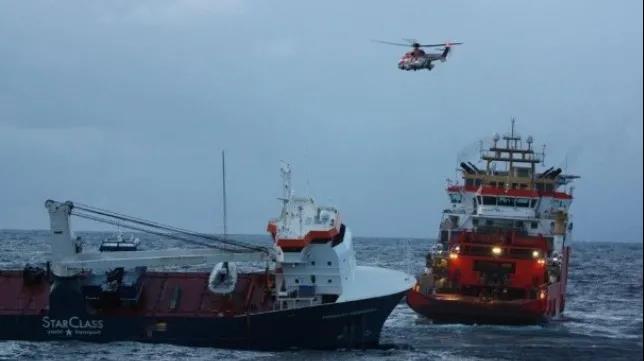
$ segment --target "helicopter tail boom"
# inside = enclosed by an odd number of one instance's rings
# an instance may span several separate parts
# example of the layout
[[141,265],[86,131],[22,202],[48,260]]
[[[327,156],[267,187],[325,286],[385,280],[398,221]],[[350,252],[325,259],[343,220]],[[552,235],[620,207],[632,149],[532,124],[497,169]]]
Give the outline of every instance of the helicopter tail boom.
[[445,62],[447,57],[451,50],[451,46],[447,45],[444,49],[441,55],[440,61]]

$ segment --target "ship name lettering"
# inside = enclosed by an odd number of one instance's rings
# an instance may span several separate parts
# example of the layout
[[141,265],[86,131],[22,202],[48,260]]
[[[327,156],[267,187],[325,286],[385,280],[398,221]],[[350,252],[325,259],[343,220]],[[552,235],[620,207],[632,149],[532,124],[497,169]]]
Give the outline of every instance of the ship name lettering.
[[103,320],[84,320],[79,317],[75,316],[70,317],[67,319],[54,319],[47,316],[42,317],[42,327],[48,329],[65,329],[69,328],[76,329],[93,329],[98,330],[103,329]]

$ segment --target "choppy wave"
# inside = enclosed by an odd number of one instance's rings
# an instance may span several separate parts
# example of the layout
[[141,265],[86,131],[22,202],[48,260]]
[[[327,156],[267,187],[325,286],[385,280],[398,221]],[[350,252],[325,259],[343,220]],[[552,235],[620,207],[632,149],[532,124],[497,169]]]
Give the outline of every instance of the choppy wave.
[[[577,242],[573,244],[573,251],[566,311],[562,318],[541,326],[436,325],[417,315],[403,303],[397,306],[385,324],[381,339],[381,347],[373,350],[342,350],[330,352],[307,351],[271,352],[239,351],[127,342],[100,344],[77,342],[48,342],[0,341],[0,360],[83,360],[87,361],[110,360],[229,360],[234,361],[271,360],[381,360],[524,360],[604,360],[611,359],[642,360],[642,244]],[[356,238],[355,245],[359,263],[392,268],[416,274],[422,270],[425,254],[431,244],[430,240]],[[0,231],[0,268],[20,268],[26,263],[36,263],[45,261],[50,251],[46,241],[47,231]],[[143,243],[148,248],[171,247],[183,247],[182,244],[141,236]],[[97,244],[108,234],[98,232],[82,233],[91,246]],[[261,236],[238,236],[242,239],[268,244],[268,238]]]

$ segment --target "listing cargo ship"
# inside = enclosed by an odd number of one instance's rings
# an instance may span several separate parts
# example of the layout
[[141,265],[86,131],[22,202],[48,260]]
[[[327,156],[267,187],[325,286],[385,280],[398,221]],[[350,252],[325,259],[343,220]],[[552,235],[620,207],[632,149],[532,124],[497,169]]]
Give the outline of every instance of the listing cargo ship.
[[481,146],[482,167],[470,162],[459,163],[463,182],[448,182],[447,191],[451,205],[443,214],[438,242],[426,256],[426,267],[407,297],[407,304],[418,313],[437,322],[504,324],[537,324],[560,315],[564,310],[570,255],[569,242],[573,226],[569,211],[573,198],[572,181],[580,177],[567,174],[560,168],[551,167],[541,171],[536,170],[545,158],[545,146],[540,153],[535,151],[532,137],[523,138],[515,132],[515,123],[513,120],[511,132],[503,137],[495,134],[487,149]]
[[[29,266],[21,270],[0,270],[0,339],[12,339],[42,341],[55,340],[80,340],[97,342],[130,341],[251,349],[277,349],[302,348],[323,349],[376,347],[385,320],[414,283],[413,277],[401,272],[381,268],[356,265],[351,233],[336,208],[318,206],[313,199],[293,196],[290,185],[290,168],[285,165],[282,169],[284,188],[281,216],[269,222],[268,228],[273,240],[272,246],[262,246],[195,232],[72,202],[47,201],[45,205],[49,213],[51,228],[51,260],[43,267]],[[81,238],[73,235],[70,225],[71,216],[112,224],[118,227],[189,243],[191,247],[176,249],[146,250],[138,247],[117,247],[103,252],[89,251]],[[211,272],[172,272],[162,270],[166,266],[195,266],[214,265]],[[239,262],[250,262],[256,266],[254,271],[241,272]]]

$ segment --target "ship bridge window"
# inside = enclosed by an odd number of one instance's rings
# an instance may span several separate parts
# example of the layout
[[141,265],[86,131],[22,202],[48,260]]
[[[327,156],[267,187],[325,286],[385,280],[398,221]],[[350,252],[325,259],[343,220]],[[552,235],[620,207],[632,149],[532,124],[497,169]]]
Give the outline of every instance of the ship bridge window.
[[531,172],[530,168],[516,168],[516,173],[518,177],[529,177]]
[[483,199],[483,205],[491,205],[493,206],[497,204],[497,198],[495,197],[484,196]]
[[516,198],[516,207],[527,208],[529,208],[531,205],[531,200],[528,198]]
[[458,193],[449,193],[449,195],[451,203],[461,203],[462,201],[462,194]]
[[514,199],[509,197],[498,197],[497,202],[498,200],[498,206],[513,207],[514,207]]

